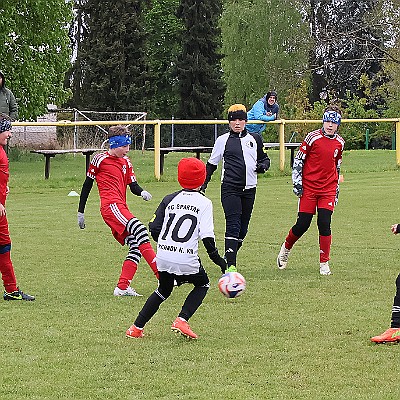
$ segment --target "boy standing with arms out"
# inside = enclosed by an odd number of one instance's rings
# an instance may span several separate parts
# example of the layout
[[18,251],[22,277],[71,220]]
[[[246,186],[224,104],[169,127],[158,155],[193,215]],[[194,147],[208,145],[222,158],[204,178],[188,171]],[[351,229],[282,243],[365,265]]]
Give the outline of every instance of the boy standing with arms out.
[[4,148],[7,144],[8,139],[11,138],[11,118],[6,114],[0,112],[0,270],[5,290],[3,296],[4,300],[20,300],[31,301],[36,300],[34,296],[22,292],[18,287],[12,262],[10,257],[11,243],[9,232],[5,206],[6,200],[9,190],[8,186],[9,170],[9,162]]
[[328,106],[325,110],[323,116],[323,127],[307,134],[295,158],[292,171],[293,189],[294,194],[299,197],[298,214],[296,223],[290,230],[282,246],[277,258],[278,269],[286,269],[288,257],[293,246],[308,229],[317,210],[317,224],[319,232],[320,260],[320,275],[331,275],[329,264],[331,243],[332,239],[331,232],[331,219],[334,208],[338,201],[340,168],[345,141],[337,132],[341,121],[341,110],[336,106]]
[[110,228],[115,239],[122,245],[128,245],[129,251],[123,264],[118,283],[114,291],[114,296],[140,296],[130,285],[137,269],[138,264],[142,255],[154,273],[158,278],[158,273],[155,261],[155,253],[151,245],[146,227],[129,211],[126,201],[126,187],[129,186],[130,190],[134,195],[141,196],[145,201],[149,201],[152,197],[150,193],[142,189],[137,182],[131,162],[127,155],[130,149],[131,139],[127,126],[117,125],[109,128],[109,151],[94,155],[88,170],[86,179],[82,188],[78,211],[78,224],[81,229],[85,229],[84,209],[95,179],[96,180],[100,198],[100,211],[104,221]]
[[203,302],[209,287],[209,280],[198,256],[198,242],[201,238],[211,260],[220,267],[223,274],[226,269],[226,262],[219,254],[215,244],[212,202],[199,191],[206,177],[206,169],[204,163],[196,158],[183,158],[178,165],[178,180],[183,189],[177,192],[167,195],[159,205],[149,226],[153,239],[157,241],[157,265],[159,273],[159,286],[150,296],[139,313],[134,323],[126,332],[126,336],[130,338],[143,338],[143,329],[145,325],[158,310],[162,302],[166,300],[172,292],[175,280],[177,285],[190,282],[194,287],[188,295],[178,316],[173,323],[171,329],[191,339],[199,338],[190,328],[188,321]]
[[255,133],[249,133],[246,128],[247,115],[245,106],[241,104],[234,104],[228,110],[229,132],[218,137],[206,166],[207,173],[205,182],[202,187],[202,191],[205,191],[213,173],[217,170],[218,165],[222,160],[221,185],[221,201],[224,212],[226,225],[225,234],[225,257],[228,264],[228,272],[236,271],[237,253],[246,237],[256,196],[257,174],[265,173],[270,168],[270,160],[264,148],[261,136]]

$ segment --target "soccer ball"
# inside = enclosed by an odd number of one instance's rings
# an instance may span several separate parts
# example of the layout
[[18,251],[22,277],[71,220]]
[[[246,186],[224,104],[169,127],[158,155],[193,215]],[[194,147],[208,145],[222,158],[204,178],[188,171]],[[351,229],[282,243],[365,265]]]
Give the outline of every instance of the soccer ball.
[[228,298],[235,298],[241,295],[245,291],[246,285],[246,281],[244,277],[238,272],[227,272],[220,278],[218,283],[218,287],[221,293]]

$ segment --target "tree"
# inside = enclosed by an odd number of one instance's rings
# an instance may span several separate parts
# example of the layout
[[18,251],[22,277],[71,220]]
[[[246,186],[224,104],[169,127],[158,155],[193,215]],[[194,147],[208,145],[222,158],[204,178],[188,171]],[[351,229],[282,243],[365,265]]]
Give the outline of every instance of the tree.
[[83,20],[81,26],[79,50],[72,73],[73,81],[72,86],[80,94],[74,97],[76,107],[90,109],[97,111],[144,111],[148,110],[153,90],[151,84],[146,58],[145,35],[142,19],[142,10],[144,2],[140,0],[118,0],[111,2],[100,2],[96,0],[87,0],[77,3],[78,12]]
[[151,103],[151,113],[158,118],[164,118],[169,119],[176,114],[179,99],[177,79],[176,78],[176,61],[181,51],[181,47],[179,43],[179,36],[183,27],[181,23],[176,16],[176,11],[179,4],[179,0],[151,0],[145,14],[145,27],[147,35],[149,67],[156,94]]
[[223,61],[224,79],[227,85],[225,100],[227,106],[238,102],[250,106],[270,89],[277,89],[280,103],[284,100],[286,92],[293,87],[297,87],[301,80],[308,78],[307,73],[302,72],[307,70],[309,37],[307,25],[303,23],[300,5],[299,1],[245,0],[225,0],[221,23],[223,38],[223,52],[225,56]]
[[386,17],[381,19],[386,22],[385,31],[390,38],[387,42],[387,54],[384,66],[385,74],[391,78],[384,85],[385,94],[387,95],[387,109],[384,113],[384,117],[398,117],[400,114],[400,27],[398,23],[398,17],[400,14],[400,0],[395,0],[391,1],[383,0],[382,9],[382,14]]
[[178,117],[184,119],[207,119],[220,118],[222,114],[225,87],[222,78],[220,46],[221,42],[221,33],[218,26],[222,4],[221,0],[181,0],[177,13],[184,26],[181,36],[181,53],[177,61],[177,76],[179,88],[179,94]]
[[[381,21],[374,21],[374,14],[378,4],[378,0],[362,0],[355,2],[351,0],[310,0],[308,16],[311,28],[311,35],[314,41],[314,45],[310,55],[310,65],[312,77],[312,85],[311,102],[323,99],[345,98],[347,92],[361,96],[360,78],[364,73],[372,82],[372,88],[378,88],[386,78],[380,74],[384,57],[384,33],[381,27]],[[381,98],[374,98],[375,103],[385,101]]]
[[1,67],[6,76],[7,84],[12,90],[18,101],[20,119],[34,119],[45,112],[47,104],[52,103],[61,105],[71,93],[63,88],[64,75],[69,66],[71,49],[69,45],[68,30],[68,24],[72,18],[71,2],[63,0],[2,0],[0,7],[1,16],[0,23],[0,41]]

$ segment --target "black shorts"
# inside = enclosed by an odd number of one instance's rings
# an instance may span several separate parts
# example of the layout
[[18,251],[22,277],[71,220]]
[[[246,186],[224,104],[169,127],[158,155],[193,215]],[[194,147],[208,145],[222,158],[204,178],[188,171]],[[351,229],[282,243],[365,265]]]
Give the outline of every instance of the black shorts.
[[190,283],[197,287],[198,286],[205,286],[209,285],[209,279],[207,274],[204,268],[200,266],[199,272],[195,274],[185,275],[181,275],[171,274],[167,272],[159,272],[160,279],[160,286],[165,282],[169,282],[175,280],[178,287],[179,286],[185,283]]

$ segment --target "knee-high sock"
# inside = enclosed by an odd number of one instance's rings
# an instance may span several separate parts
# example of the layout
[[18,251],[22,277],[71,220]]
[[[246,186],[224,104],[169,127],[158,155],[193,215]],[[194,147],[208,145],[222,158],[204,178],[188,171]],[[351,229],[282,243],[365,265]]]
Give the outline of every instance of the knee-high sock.
[[208,287],[202,286],[200,287],[194,287],[187,297],[184,303],[181,311],[178,316],[188,321],[191,317],[201,305],[208,291]]
[[6,292],[10,293],[17,290],[17,284],[14,270],[9,251],[0,254],[0,270],[4,286]]
[[126,290],[128,286],[129,286],[137,270],[137,264],[134,262],[130,260],[125,260],[123,263],[121,272],[117,286],[122,290]]
[[319,238],[320,252],[320,262],[326,262],[330,260],[330,251],[332,239],[332,235],[326,236],[321,236],[320,234]]
[[158,272],[156,262],[156,255],[149,241],[145,243],[143,243],[138,246],[141,253],[157,278],[158,280]]
[[285,240],[285,245],[286,249],[290,250],[296,242],[300,237],[301,236],[296,236],[293,232],[291,228]]
[[396,280],[396,294],[394,298],[392,310],[392,314],[391,325],[392,328],[400,328],[400,274],[399,274]]
[[166,299],[161,296],[157,290],[151,294],[144,305],[142,309],[139,313],[134,323],[135,326],[142,329],[145,325],[153,316],[157,311],[162,303]]
[[236,266],[237,256],[238,244],[238,240],[237,238],[229,237],[225,237],[225,256],[228,266]]

